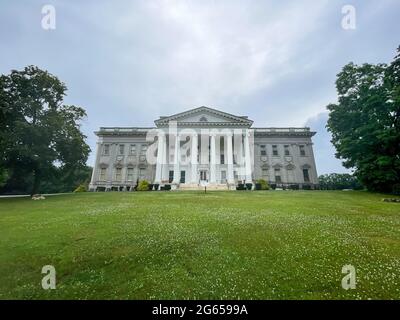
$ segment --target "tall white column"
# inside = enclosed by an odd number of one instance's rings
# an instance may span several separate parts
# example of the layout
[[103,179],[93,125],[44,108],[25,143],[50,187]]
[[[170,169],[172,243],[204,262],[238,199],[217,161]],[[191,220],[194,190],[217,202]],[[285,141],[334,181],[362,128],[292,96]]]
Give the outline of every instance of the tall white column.
[[156,168],[156,172],[155,181],[153,181],[157,184],[159,184],[161,183],[162,175],[162,167],[164,148],[164,143],[165,137],[164,133],[159,133],[158,136],[158,146],[157,153]]
[[192,183],[196,184],[198,183],[197,174],[197,167],[198,163],[197,159],[198,155],[198,136],[197,134],[193,134],[191,138],[192,139],[191,148],[191,179]]
[[216,135],[215,133],[211,133],[210,153],[210,183],[216,183],[216,143],[215,141]]
[[228,133],[226,136],[227,148],[227,162],[228,170],[227,175],[228,183],[230,184],[234,184],[234,180],[233,163],[233,159],[232,140],[232,133]]
[[180,182],[180,137],[178,133],[176,134],[175,145],[174,166],[174,176],[173,183],[175,184],[179,184]]
[[169,171],[168,160],[168,150],[167,141],[167,137],[165,137],[163,145],[163,153],[162,166],[161,177],[161,181],[165,181],[168,180]]
[[252,183],[251,161],[250,147],[249,138],[250,133],[247,129],[245,132],[244,140],[245,156],[245,182],[248,183]]
[[108,169],[108,175],[107,179],[110,184],[110,188],[111,186],[111,184],[114,179],[114,173],[115,167],[114,165],[116,161],[116,156],[118,143],[111,143],[110,146],[109,165],[107,169]]
[[200,137],[200,144],[201,142],[200,149],[200,164],[204,165],[208,165],[209,163],[209,136],[206,134],[201,134]]

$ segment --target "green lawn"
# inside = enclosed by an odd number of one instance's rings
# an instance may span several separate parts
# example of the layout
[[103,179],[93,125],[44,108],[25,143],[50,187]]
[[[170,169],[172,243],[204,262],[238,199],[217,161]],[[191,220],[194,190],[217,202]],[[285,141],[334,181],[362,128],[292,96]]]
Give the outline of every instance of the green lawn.
[[[400,204],[382,202],[383,195],[361,192],[293,191],[239,192],[189,192],[89,193],[55,196],[39,201],[27,199],[0,199],[0,299],[20,298],[25,299],[127,299],[369,299],[400,299]],[[45,291],[41,287],[41,267],[53,264],[57,271],[57,289]],[[344,264],[352,264],[357,270],[357,289],[347,291],[341,288],[342,270]]]

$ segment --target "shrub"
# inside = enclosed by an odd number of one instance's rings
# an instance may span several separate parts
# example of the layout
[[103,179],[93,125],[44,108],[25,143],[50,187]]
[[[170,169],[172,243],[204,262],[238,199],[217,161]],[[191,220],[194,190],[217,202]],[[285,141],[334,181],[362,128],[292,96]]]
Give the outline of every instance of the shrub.
[[237,187],[236,186],[236,190],[245,190],[245,187],[243,183],[239,183]]
[[171,190],[171,185],[169,184],[165,184],[164,186],[160,186],[160,191],[167,191]]
[[271,189],[275,190],[277,186],[276,184],[272,184],[270,185]]
[[250,183],[246,183],[246,188],[247,190],[251,190],[252,189],[252,185],[254,184]]
[[154,189],[155,191],[159,190],[159,184],[154,184]]
[[299,190],[299,185],[297,184],[292,184],[290,185],[289,185],[288,189],[293,190]]
[[306,184],[302,186],[302,189],[305,190],[311,190],[311,185]]
[[82,185],[80,185],[72,192],[76,193],[81,192],[86,192],[87,190],[86,186]]
[[[256,181],[256,190],[269,190],[270,187],[269,186],[266,180],[262,179],[260,179]],[[259,185],[259,189],[257,189],[257,185]]]
[[137,189],[139,191],[149,191],[149,182],[147,180],[144,180],[140,181],[138,186]]

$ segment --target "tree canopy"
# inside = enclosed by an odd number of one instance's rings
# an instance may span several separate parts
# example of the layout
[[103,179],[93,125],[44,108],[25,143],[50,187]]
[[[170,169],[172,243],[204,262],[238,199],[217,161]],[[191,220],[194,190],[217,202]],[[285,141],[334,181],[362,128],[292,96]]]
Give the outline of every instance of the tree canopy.
[[338,103],[326,106],[330,112],[327,127],[332,134],[332,142],[336,149],[336,156],[342,159],[345,167],[355,169],[355,174],[369,190],[385,192],[390,192],[397,188],[400,181],[400,46],[397,55],[391,64],[370,64],[356,65],[352,63],[347,64],[337,76],[336,85],[338,96]]
[[361,184],[355,176],[350,174],[344,174],[333,173],[329,174],[319,175],[319,185],[322,190],[336,190],[351,189],[358,190],[363,188]]
[[76,179],[76,172],[85,170],[90,148],[85,142],[86,136],[80,131],[80,122],[86,115],[85,109],[77,106],[62,104],[67,90],[66,85],[53,75],[35,66],[29,66],[20,71],[12,70],[10,74],[0,76],[0,147],[1,153],[0,170],[6,171],[8,177],[5,188],[9,192],[24,192],[37,193],[42,185],[56,176],[60,179],[67,180],[71,183]]

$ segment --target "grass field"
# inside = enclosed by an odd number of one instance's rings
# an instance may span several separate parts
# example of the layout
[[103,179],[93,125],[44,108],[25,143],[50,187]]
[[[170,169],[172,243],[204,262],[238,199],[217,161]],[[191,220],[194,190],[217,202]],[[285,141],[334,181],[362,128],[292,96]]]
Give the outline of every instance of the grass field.
[[[20,298],[27,299],[242,299],[400,299],[400,204],[382,202],[383,195],[364,192],[292,191],[256,191],[250,192],[210,192],[206,194],[193,192],[89,193],[54,196],[37,202],[27,199],[0,199],[0,299]],[[43,290],[41,286],[41,267],[52,264],[57,270],[57,290]],[[356,268],[357,286],[355,290],[345,290],[341,287],[342,265],[351,264]]]

